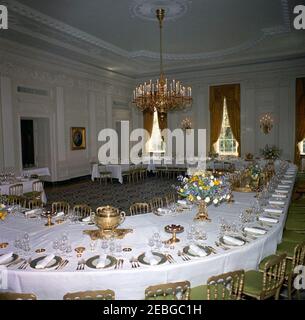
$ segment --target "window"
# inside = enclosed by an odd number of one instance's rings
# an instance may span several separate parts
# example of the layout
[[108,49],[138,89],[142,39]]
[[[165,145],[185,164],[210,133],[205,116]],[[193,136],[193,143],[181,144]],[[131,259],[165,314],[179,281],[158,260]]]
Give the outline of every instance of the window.
[[230,125],[228,116],[226,103],[226,99],[224,97],[224,108],[221,132],[218,140],[216,144],[216,150],[219,155],[231,155],[238,156],[238,144],[237,142],[234,138]]

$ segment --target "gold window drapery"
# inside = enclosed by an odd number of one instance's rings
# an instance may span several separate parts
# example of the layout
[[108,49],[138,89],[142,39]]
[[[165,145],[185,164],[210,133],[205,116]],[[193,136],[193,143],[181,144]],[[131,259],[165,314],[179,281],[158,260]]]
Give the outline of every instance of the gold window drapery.
[[226,98],[228,116],[230,125],[234,138],[238,144],[238,154],[240,157],[241,147],[241,141],[240,118],[240,84],[231,84],[229,85],[211,86],[210,89],[210,151],[215,151],[214,148],[215,143],[218,141],[221,131],[223,116],[224,102],[224,98]]
[[303,141],[305,137],[305,78],[299,78],[297,79],[296,80],[296,116],[295,120],[296,122],[295,141],[296,145],[295,146],[295,163],[300,166],[301,155],[300,157],[299,143]]

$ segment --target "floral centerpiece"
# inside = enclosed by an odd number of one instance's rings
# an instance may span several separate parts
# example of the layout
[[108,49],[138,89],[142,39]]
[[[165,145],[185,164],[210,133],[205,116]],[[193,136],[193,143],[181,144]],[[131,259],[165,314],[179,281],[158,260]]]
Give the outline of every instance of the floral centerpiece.
[[275,160],[279,158],[281,154],[281,150],[274,145],[273,146],[269,146],[268,143],[264,148],[260,150],[261,155],[267,160]]
[[180,181],[181,185],[176,188],[179,195],[184,198],[193,203],[199,203],[199,211],[195,219],[204,220],[210,220],[207,213],[206,206],[211,203],[217,205],[223,201],[229,200],[231,194],[230,185],[226,177],[222,176],[216,178],[212,175],[206,174],[195,174],[195,175],[188,177],[179,176],[178,179]]

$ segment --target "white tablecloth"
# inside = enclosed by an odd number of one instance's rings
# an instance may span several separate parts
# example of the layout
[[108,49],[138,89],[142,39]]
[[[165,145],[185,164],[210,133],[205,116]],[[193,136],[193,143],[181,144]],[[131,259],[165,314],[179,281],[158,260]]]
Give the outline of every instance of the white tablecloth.
[[[36,179],[23,179],[27,181],[19,181],[12,184],[8,184],[0,185],[0,194],[5,195],[9,195],[9,187],[15,184],[19,184],[22,183],[23,185],[23,193],[31,192],[32,190],[32,188],[33,182],[40,181]],[[44,190],[43,189],[42,196],[42,201],[43,203],[47,203],[47,200],[46,195]]]
[[[262,258],[275,252],[277,245],[280,241],[291,195],[291,189],[284,208],[284,212],[279,219],[279,223],[273,225],[267,234],[240,247],[234,248],[226,251],[216,246],[214,242],[218,239],[219,219],[224,217],[228,222],[239,221],[240,208],[246,208],[254,198],[254,193],[234,193],[235,203],[231,204],[223,204],[218,207],[209,206],[208,211],[212,222],[201,223],[202,228],[207,234],[207,244],[213,246],[218,252],[202,258],[194,258],[186,263],[177,254],[187,243],[186,234],[192,224],[196,210],[191,212],[178,213],[174,216],[157,216],[151,213],[149,214],[127,217],[121,227],[134,229],[133,233],[128,235],[120,241],[123,247],[131,247],[133,251],[120,254],[125,260],[123,268],[118,270],[113,268],[102,270],[96,270],[86,267],[85,271],[75,271],[78,260],[75,256],[75,251],[66,268],[60,271],[35,270],[29,267],[25,270],[8,269],[8,291],[35,293],[39,299],[61,299],[66,292],[105,289],[114,289],[117,299],[144,299],[144,291],[147,286],[163,283],[189,280],[192,287],[204,284],[210,276],[239,269],[256,269]],[[22,216],[11,216],[0,224],[1,241],[9,241],[10,246],[0,252],[14,251],[13,242],[16,236],[21,236],[25,232],[30,233],[32,249],[47,248],[46,254],[53,252],[52,241],[64,232],[68,232],[73,248],[83,245],[87,248],[83,256],[84,260],[102,252],[99,244],[97,252],[91,252],[89,245],[90,241],[88,236],[81,234],[83,230],[96,227],[79,224],[72,224],[66,223],[49,228],[43,226],[44,221],[38,223],[31,219],[26,219]],[[164,232],[164,226],[174,223],[185,226],[185,232],[177,235],[181,240],[174,250],[168,249],[176,261],[173,265],[168,263],[156,266],[142,266],[137,269],[132,269],[128,260],[148,250],[148,238],[152,236],[154,232],[159,232],[163,240],[169,239],[170,235]]]
[[39,168],[25,169],[22,171],[22,175],[25,176],[30,176],[34,174],[37,174],[39,176],[50,176],[50,173],[49,168],[45,167],[46,168]]

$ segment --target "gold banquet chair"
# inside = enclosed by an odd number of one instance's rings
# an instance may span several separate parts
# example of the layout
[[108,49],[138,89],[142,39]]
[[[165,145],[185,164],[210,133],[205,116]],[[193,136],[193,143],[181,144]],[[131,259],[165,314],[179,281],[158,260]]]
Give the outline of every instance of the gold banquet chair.
[[[304,242],[297,244],[295,244],[293,257],[291,258],[287,256],[286,259],[286,272],[285,276],[284,285],[287,286],[288,290],[288,298],[290,301],[292,297],[293,285],[294,280],[297,275],[298,274],[294,272],[296,266],[305,266],[305,240]],[[267,257],[262,260],[259,266],[260,271],[263,271],[266,263],[276,255],[272,255]],[[300,294],[299,290],[296,289],[298,297],[299,300],[300,298]]]
[[181,281],[183,282],[179,282],[163,284],[151,286],[145,289],[145,300],[189,300],[190,292],[190,282],[188,281]]
[[68,293],[64,295],[63,300],[115,300],[115,292],[112,290],[108,290],[87,291],[81,292]]
[[279,299],[280,290],[282,286],[285,279],[286,265],[286,253],[281,255],[272,257],[265,265],[262,272],[254,270],[247,271],[245,274],[244,295],[260,300],[264,300],[273,297],[277,300]]
[[61,202],[53,202],[52,205],[52,212],[58,212],[56,213],[63,212],[66,216],[69,212],[69,205],[68,203],[64,201],[59,201]]
[[23,184],[14,184],[9,187],[9,195],[20,196],[24,195],[23,194]]
[[29,200],[27,204],[27,208],[32,210],[33,209],[38,209],[43,207],[43,204],[41,200],[39,199],[32,199],[30,200]]
[[41,200],[42,193],[44,189],[42,181],[34,181],[32,185],[32,191],[30,192],[24,193],[24,196],[31,199],[37,199]]
[[176,202],[176,197],[174,193],[170,193],[166,195],[165,198],[166,205],[168,206]]
[[19,206],[24,208],[26,205],[26,199],[22,196],[12,195],[8,195],[10,196],[7,196],[6,200],[8,205],[19,205]]
[[0,300],[37,300],[37,298],[35,294],[29,293],[18,293],[4,292],[0,292]]
[[134,204],[130,206],[130,214],[131,216],[134,215],[148,213],[150,212],[150,208],[148,203],[134,203]]
[[244,278],[245,274],[244,270],[236,270],[238,271],[229,272],[225,273],[215,276],[209,278],[206,285],[199,286],[191,289],[191,293],[190,298],[192,300],[240,300],[242,296],[244,283]]
[[73,208],[73,213],[77,215],[80,218],[85,218],[91,215],[92,210],[91,207],[85,204],[78,204],[80,205],[75,205]]
[[103,179],[106,185],[107,183],[108,178],[109,178],[112,184],[112,173],[109,171],[107,171],[107,167],[104,165],[99,164],[98,167],[99,173],[99,177],[100,185]]
[[156,211],[158,208],[162,208],[163,206],[163,201],[162,197],[157,197],[153,198],[150,202],[151,209],[152,211]]

